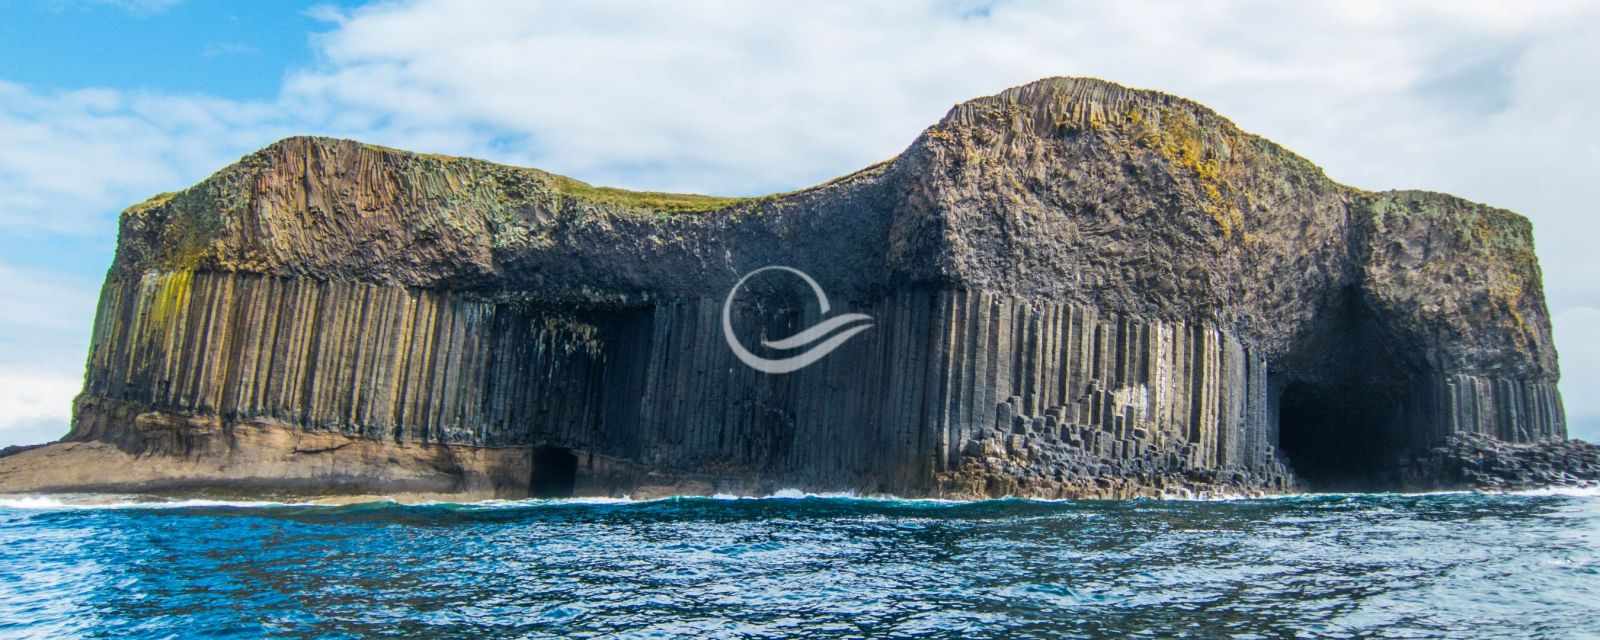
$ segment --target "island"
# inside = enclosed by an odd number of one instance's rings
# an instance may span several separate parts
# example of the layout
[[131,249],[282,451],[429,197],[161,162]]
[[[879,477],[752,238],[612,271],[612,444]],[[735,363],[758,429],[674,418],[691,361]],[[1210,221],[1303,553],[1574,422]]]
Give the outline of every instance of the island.
[[[817,186],[763,197],[737,198],[616,190],[533,169],[316,137],[282,139],[180,192],[158,195],[122,213],[116,255],[101,292],[83,386],[65,439],[0,457],[0,491],[224,491],[314,494],[442,494],[467,498],[771,493],[782,489],[908,496],[1098,498],[1508,486],[1592,479],[1600,469],[1593,446],[1567,439],[1557,362],[1530,222],[1509,211],[1425,191],[1370,192],[1336,183],[1310,162],[1189,100],[1094,79],[1053,77],[957,105],[894,158]],[[774,375],[745,365],[729,342],[759,350],[823,321],[828,312],[799,277],[779,271],[744,277],[771,265],[803,273],[825,291],[832,312],[869,315],[871,324],[807,367]],[[737,336],[724,336],[724,308]]]

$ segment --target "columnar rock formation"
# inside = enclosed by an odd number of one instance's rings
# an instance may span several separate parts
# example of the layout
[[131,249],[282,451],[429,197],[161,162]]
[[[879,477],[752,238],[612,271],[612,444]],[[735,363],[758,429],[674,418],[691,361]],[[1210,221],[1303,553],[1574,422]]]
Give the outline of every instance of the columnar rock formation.
[[[1182,98],[1084,79],[1048,79],[959,105],[895,159],[809,190],[749,200],[618,191],[532,170],[317,138],[284,139],[190,188],[128,209],[100,303],[87,377],[67,446],[112,448],[139,457],[125,468],[69,476],[4,474],[24,453],[0,461],[0,483],[120,487],[238,485],[339,490],[634,493],[804,489],[955,495],[1129,495],[1187,488],[1245,490],[1401,482],[1408,460],[1460,432],[1525,443],[1565,437],[1556,363],[1529,223],[1512,213],[1429,192],[1366,192],[1334,184],[1310,163]],[[871,314],[876,324],[813,367],[771,376],[743,366],[725,344],[719,319],[725,295],[745,272],[775,263],[805,270],[827,290],[835,309]],[[745,345],[790,335],[821,319],[810,294],[780,274],[760,278],[735,301],[734,322]]]

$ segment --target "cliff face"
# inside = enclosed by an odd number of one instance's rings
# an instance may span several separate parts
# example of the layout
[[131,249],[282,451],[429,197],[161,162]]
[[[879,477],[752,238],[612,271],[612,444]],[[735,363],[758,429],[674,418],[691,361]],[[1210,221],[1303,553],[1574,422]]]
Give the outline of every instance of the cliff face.
[[[160,196],[124,213],[117,256],[104,288],[71,442],[211,467],[156,476],[121,471],[130,484],[232,483],[330,488],[552,493],[757,492],[786,487],[951,495],[1128,495],[1197,487],[1256,490],[1417,482],[1410,460],[1454,434],[1481,434],[1513,443],[1565,438],[1555,358],[1529,223],[1512,213],[1426,192],[1369,193],[1335,184],[1308,162],[1182,98],[1085,79],[1048,79],[959,105],[893,160],[811,189],[753,200],[622,192],[530,170],[318,138],[284,139],[180,193]],[[875,324],[813,367],[773,376],[743,366],[722,339],[723,298],[745,272],[776,263],[806,271],[827,291],[835,310],[871,314]],[[775,276],[741,293],[732,318],[746,344],[790,335],[821,320],[810,294]],[[121,486],[114,472],[56,484]]]

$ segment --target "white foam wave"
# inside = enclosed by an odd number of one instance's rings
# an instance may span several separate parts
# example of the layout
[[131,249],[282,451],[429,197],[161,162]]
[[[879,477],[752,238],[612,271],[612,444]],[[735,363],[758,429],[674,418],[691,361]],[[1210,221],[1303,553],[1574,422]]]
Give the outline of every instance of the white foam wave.
[[1600,497],[1600,486],[1588,486],[1586,487],[1550,487],[1504,492],[1509,495],[1528,496],[1556,496],[1579,497]]
[[[873,494],[863,495],[853,492],[809,492],[797,489],[789,488],[779,490],[770,494],[762,495],[715,494],[706,498],[717,500],[756,500],[779,499],[787,500],[804,499],[826,499],[912,503],[936,503],[940,504],[970,502],[975,500],[962,500],[938,498],[908,498],[887,494]],[[701,496],[683,496],[692,498]]]
[[467,506],[481,508],[510,508],[558,504],[590,504],[595,505],[632,504],[652,501],[650,500],[635,500],[628,497],[576,497],[556,499],[543,498],[511,499],[489,499],[470,501],[433,500],[400,502],[392,500],[388,501],[411,506]]

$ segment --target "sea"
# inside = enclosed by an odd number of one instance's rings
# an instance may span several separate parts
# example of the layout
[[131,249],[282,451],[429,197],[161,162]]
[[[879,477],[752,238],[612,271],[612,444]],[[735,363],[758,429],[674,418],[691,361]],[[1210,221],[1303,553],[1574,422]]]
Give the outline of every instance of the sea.
[[11,496],[0,500],[0,637],[273,638],[428,637],[818,638],[1295,637],[1366,638],[1600,638],[1600,492],[1573,490],[1517,493],[1325,494],[1254,499],[1083,501],[941,501],[786,493],[760,498],[583,499],[407,504],[386,501],[335,506],[297,503]]

